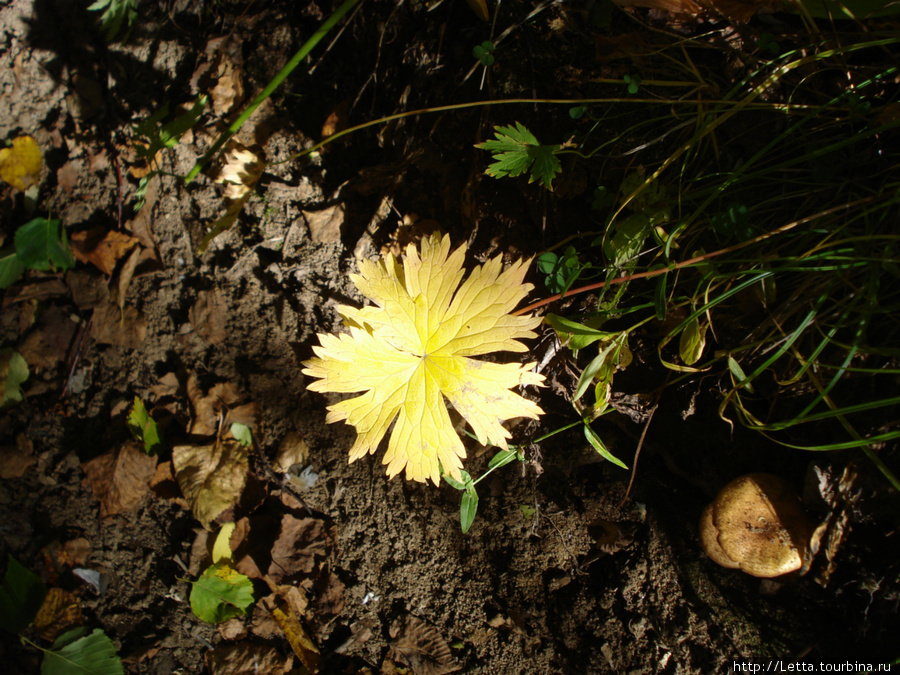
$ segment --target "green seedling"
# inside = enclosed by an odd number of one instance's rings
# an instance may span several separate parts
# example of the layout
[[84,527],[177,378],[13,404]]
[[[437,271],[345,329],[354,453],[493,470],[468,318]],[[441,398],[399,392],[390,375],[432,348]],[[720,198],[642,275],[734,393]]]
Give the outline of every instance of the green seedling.
[[640,76],[636,74],[630,75],[625,75],[623,79],[627,86],[627,90],[630,95],[634,95],[638,93],[642,80]]
[[133,405],[126,422],[129,429],[136,440],[142,442],[145,452],[149,455],[159,455],[164,446],[160,430],[156,422],[149,414],[139,397],[135,397]]
[[519,176],[528,173],[529,182],[537,182],[547,189],[552,191],[552,181],[561,170],[561,165],[557,155],[560,149],[560,145],[542,145],[532,133],[521,123],[516,122],[514,126],[495,127],[495,139],[478,144],[474,147],[490,151],[495,161],[487,167],[485,173],[495,178]]
[[21,402],[23,398],[22,384],[29,378],[29,371],[27,363],[22,355],[10,348],[5,348],[0,351],[0,398],[0,409]]
[[491,67],[495,62],[494,52],[496,47],[494,43],[490,41],[485,41],[479,45],[478,45],[473,48],[473,55],[478,59],[484,67]]
[[552,293],[564,294],[578,279],[586,267],[579,260],[578,254],[574,247],[569,246],[561,256],[551,251],[544,252],[537,257],[536,262],[537,269],[544,275],[545,288]]
[[165,149],[170,149],[177,146],[184,134],[198,123],[208,101],[208,97],[204,95],[197,98],[190,110],[170,121],[162,123],[169,114],[169,105],[165,104],[147,118],[133,127],[134,138],[133,145],[138,157],[146,160],[151,170],[140,182],[135,195],[136,201],[135,210],[139,210],[143,205],[146,193],[150,180],[161,172],[157,162],[157,153]]
[[137,18],[137,7],[139,0],[97,0],[86,9],[90,11],[103,12],[100,18],[101,23],[106,33],[107,41],[113,42],[124,27],[125,33],[121,40],[126,41]]
[[456,480],[447,474],[442,474],[444,480],[454,488],[463,492],[460,509],[460,523],[463,534],[468,532],[474,520],[478,507],[478,494],[475,486],[482,480],[495,470],[515,460],[524,461],[524,455],[516,448],[511,448],[507,450],[501,450],[496,453],[489,463],[488,468],[478,479],[473,479],[469,473],[461,470],[462,481]]

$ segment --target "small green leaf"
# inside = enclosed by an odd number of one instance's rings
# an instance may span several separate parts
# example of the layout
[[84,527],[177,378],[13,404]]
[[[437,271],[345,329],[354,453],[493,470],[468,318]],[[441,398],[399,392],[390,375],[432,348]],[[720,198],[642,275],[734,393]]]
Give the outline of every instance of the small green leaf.
[[490,469],[501,467],[511,462],[517,458],[517,453],[515,449],[499,450],[490,461],[488,467]]
[[26,268],[15,252],[14,248],[11,246],[0,252],[0,289],[7,288],[18,280],[23,274]]
[[555,271],[559,261],[557,254],[551,251],[546,251],[537,256],[536,261],[537,269],[544,274],[550,274]]
[[477,511],[478,501],[478,496],[474,486],[470,486],[464,493],[461,500],[460,515],[461,530],[463,534],[467,533],[473,522]]
[[46,271],[52,268],[69,269],[74,267],[75,259],[67,241],[64,230],[60,230],[60,220],[50,220],[39,217],[22,226],[16,231],[15,238],[16,253],[20,261],[25,267],[41,271]]
[[679,343],[679,354],[683,362],[689,366],[697,362],[700,358],[705,347],[705,338],[706,326],[701,327],[699,321],[699,317],[696,316],[689,320],[681,335]]
[[0,628],[14,634],[20,633],[32,623],[43,602],[46,592],[45,586],[39,577],[23,566],[9,554],[6,573],[0,586]]
[[668,274],[663,274],[658,277],[655,291],[654,300],[654,306],[656,318],[660,321],[664,321],[667,314],[667,282]]
[[25,359],[17,352],[10,348],[0,349],[0,398],[0,408],[19,402],[23,399],[23,392],[21,386],[29,378],[29,370]]
[[736,387],[745,389],[752,394],[753,390],[752,381],[747,379],[747,377],[737,360],[732,356],[728,354],[727,361],[729,369],[734,379]]
[[617,458],[607,449],[605,445],[593,429],[588,424],[584,424],[583,428],[585,437],[597,452],[605,459],[622,468],[627,470],[628,468],[622,461]]
[[139,397],[135,397],[134,403],[126,423],[136,440],[142,441],[145,452],[149,455],[154,455],[159,454],[163,447],[162,439],[157,424],[150,416]]
[[248,577],[238,572],[226,562],[221,562],[208,567],[193,585],[190,597],[191,608],[196,616],[207,623],[219,623],[246,613],[247,608],[254,603],[252,583]]
[[577,120],[584,116],[588,108],[584,105],[576,106],[569,109],[569,114],[571,119]]
[[237,422],[233,422],[230,429],[235,439],[244,447],[252,447],[252,434],[250,429],[247,425]]
[[457,480],[448,474],[443,474],[443,477],[446,482],[454,488],[458,490],[466,490],[466,484]]
[[597,341],[609,341],[615,338],[619,333],[602,331],[587,325],[578,323],[569,319],[548,312],[544,320],[554,329],[562,342],[566,343],[571,350],[576,351],[584,348]]
[[518,506],[523,516],[526,520],[530,520],[534,516],[535,512],[536,512],[534,508],[528,505],[522,504]]
[[559,150],[560,145],[541,145],[533,134],[522,123],[516,122],[515,126],[495,127],[495,139],[478,144],[474,147],[490,151],[495,162],[487,167],[486,174],[496,178],[508,176],[515,177],[529,172],[529,182],[537,181],[549,190],[552,190],[552,180],[561,170],[561,164],[556,154]]
[[124,670],[112,641],[101,629],[95,629],[90,635],[71,641],[73,630],[61,636],[54,644],[53,648],[44,652],[44,657],[41,668],[41,675],[122,675]]

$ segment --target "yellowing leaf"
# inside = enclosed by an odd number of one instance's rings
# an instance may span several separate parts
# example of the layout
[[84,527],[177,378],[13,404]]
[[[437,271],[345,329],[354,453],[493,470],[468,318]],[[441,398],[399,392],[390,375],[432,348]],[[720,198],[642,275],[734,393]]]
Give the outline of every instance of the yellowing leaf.
[[211,524],[218,516],[237,502],[245,486],[249,465],[247,450],[236,441],[227,440],[206,445],[185,445],[175,446],[172,451],[172,460],[176,479],[194,515],[207,530],[211,529]]
[[40,149],[35,140],[29,136],[20,136],[12,141],[11,148],[0,148],[0,178],[20,190],[24,191],[33,184],[37,183],[42,166],[42,157]]
[[540,317],[517,317],[509,314],[533,287],[522,282],[530,261],[518,261],[504,271],[499,256],[476,268],[462,284],[465,245],[451,252],[449,237],[436,234],[421,241],[421,254],[410,244],[402,265],[391,255],[378,262],[360,260],[360,274],[350,277],[360,291],[376,304],[357,309],[345,305],[338,308],[350,330],[349,335],[319,335],[321,346],[313,347],[317,357],[305,362],[304,374],[319,379],[308,386],[311,391],[361,394],[329,406],[328,423],[343,420],[356,428],[358,436],[350,451],[350,462],[373,452],[394,422],[384,462],[391,478],[405,468],[406,478],[437,485],[442,470],[459,481],[465,449],[451,422],[445,400],[470,424],[479,442],[506,449],[510,435],[501,422],[514,417],[537,418],[543,411],[534,403],[510,391],[515,385],[542,384],[544,377],[530,371],[534,364],[501,364],[468,358],[498,351],[528,351],[518,339],[534,337]]

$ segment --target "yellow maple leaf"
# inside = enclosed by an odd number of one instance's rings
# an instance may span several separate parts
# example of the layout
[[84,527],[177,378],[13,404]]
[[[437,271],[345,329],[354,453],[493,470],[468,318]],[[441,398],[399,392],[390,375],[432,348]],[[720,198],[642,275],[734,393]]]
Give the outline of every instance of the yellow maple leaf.
[[37,182],[42,168],[42,157],[40,149],[35,140],[29,136],[21,136],[13,139],[11,147],[0,149],[0,178],[20,190],[25,191],[28,187]]
[[409,245],[402,265],[391,255],[378,262],[360,260],[360,273],[350,277],[361,293],[376,304],[359,309],[343,305],[337,308],[351,332],[339,336],[319,334],[321,345],[313,348],[317,357],[305,362],[303,373],[318,379],[307,387],[317,392],[364,393],[329,406],[326,422],[344,421],[357,429],[357,438],[349,453],[352,462],[375,450],[393,422],[385,459],[389,478],[405,469],[406,478],[438,485],[441,468],[459,481],[465,449],[451,422],[445,400],[468,422],[480,443],[506,448],[510,435],[501,422],[516,417],[536,419],[543,411],[534,403],[509,390],[517,385],[542,385],[544,377],[531,371],[535,364],[502,364],[469,358],[497,351],[528,351],[519,339],[532,337],[542,318],[509,314],[534,286],[522,283],[529,261],[520,261],[503,270],[499,256],[476,268],[461,285],[466,246],[450,251],[450,237],[435,234],[421,242],[421,256],[414,245]]

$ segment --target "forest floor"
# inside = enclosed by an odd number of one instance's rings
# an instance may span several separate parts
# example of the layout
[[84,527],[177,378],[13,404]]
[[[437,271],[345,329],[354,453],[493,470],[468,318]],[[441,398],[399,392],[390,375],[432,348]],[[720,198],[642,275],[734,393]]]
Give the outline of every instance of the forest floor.
[[[304,625],[327,673],[726,673],[736,659],[879,662],[897,658],[900,550],[896,495],[871,463],[856,451],[818,455],[787,449],[718,416],[718,376],[683,378],[671,385],[656,353],[663,322],[648,323],[628,337],[634,361],[615,378],[614,411],[593,423],[598,435],[636,474],[603,461],[577,428],[535,444],[531,440],[579,418],[562,392],[575,381],[563,375],[537,395],[546,413],[538,423],[512,425],[526,460],[505,466],[479,485],[479,511],[468,534],[460,532],[458,490],[385,477],[381,452],[348,464],[353,428],[324,422],[330,398],[309,391],[301,370],[320,334],[341,329],[336,306],[363,301],[349,279],[358,258],[400,249],[421,230],[441,229],[474,260],[529,258],[597,224],[590,202],[601,172],[612,184],[640,164],[651,166],[665,156],[657,130],[624,139],[602,164],[565,164],[552,193],[522,178],[498,180],[484,175],[488,154],[473,146],[491,137],[491,125],[522,121],[544,142],[563,143],[580,128],[565,105],[496,105],[412,116],[354,133],[308,157],[281,163],[335,130],[402,111],[484,99],[548,97],[628,96],[624,77],[639,67],[644,80],[659,79],[652,44],[663,31],[708,35],[707,65],[727,79],[740,68],[737,43],[778,22],[754,19],[735,32],[714,22],[676,20],[638,10],[614,20],[610,34],[595,30],[589,11],[566,3],[502,3],[495,31],[496,61],[486,72],[472,49],[492,37],[491,27],[462,2],[424,3],[368,0],[325,40],[239,132],[237,140],[267,164],[236,222],[199,253],[207,229],[226,209],[223,186],[203,175],[187,186],[182,180],[219,132],[280,69],[337,3],[233,0],[198,2],[147,0],[127,41],[108,43],[86,3],[63,0],[0,0],[0,140],[30,134],[44,154],[36,211],[10,185],[0,185],[0,223],[8,245],[17,226],[38,214],[60,219],[80,259],[65,273],[30,273],[3,294],[2,347],[14,347],[30,365],[24,400],[4,409],[0,422],[2,551],[77,599],[82,624],[106,632],[130,674],[304,672],[271,615],[272,593],[262,577],[303,590]],[[741,474],[777,473],[802,493],[814,474],[836,481],[852,470],[857,493],[841,545],[803,577],[770,581],[718,566],[705,555],[697,532],[701,512],[722,486]],[[257,601],[246,616],[213,626],[191,613],[189,584],[209,563],[210,534],[187,506],[173,476],[171,447],[198,444],[198,419],[214,426],[239,409],[253,428],[254,447],[241,500],[217,521],[237,521],[237,568],[252,577]],[[151,179],[140,210],[134,194],[149,165],[135,150],[135,125],[168,105],[162,123],[183,114],[203,93],[211,97],[204,118],[157,157],[163,172]],[[136,448],[125,420],[137,396],[164,429],[165,451],[149,458]],[[0,654],[8,673],[38,673],[41,653],[4,633]],[[556,314],[583,312],[597,297],[584,294],[553,305]],[[472,475],[484,472],[492,453],[467,440]],[[73,574],[75,568],[101,572],[104,587],[96,588]],[[547,353],[553,331],[540,327],[533,360]],[[531,301],[550,295],[534,272]]]

